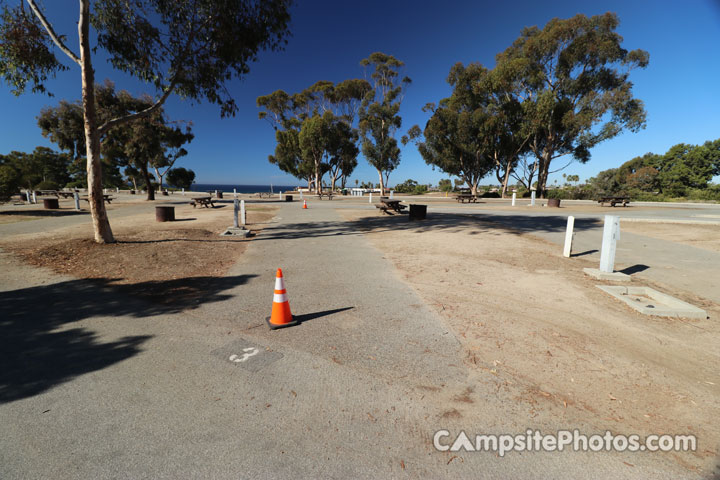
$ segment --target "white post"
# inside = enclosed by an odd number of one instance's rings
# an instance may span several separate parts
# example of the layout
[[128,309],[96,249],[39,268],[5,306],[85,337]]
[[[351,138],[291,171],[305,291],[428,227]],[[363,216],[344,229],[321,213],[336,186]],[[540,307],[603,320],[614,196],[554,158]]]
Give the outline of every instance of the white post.
[[302,189],[301,191],[298,187],[298,190],[300,194],[300,200],[303,200],[303,194]]
[[30,203],[31,203],[30,191],[28,190],[26,190],[26,194],[27,202]]
[[574,216],[568,216],[564,247],[563,256],[567,258],[571,257],[572,246],[574,225]]
[[78,192],[74,192],[74,196],[73,194],[75,206],[75,210],[79,211],[80,209],[80,200]]
[[240,210],[241,216],[240,214],[241,220],[241,222],[243,226],[246,225],[246,215],[245,204],[245,200],[241,200],[240,203]]
[[606,215],[604,224],[602,245],[601,250],[600,271],[608,273],[614,272],[614,264],[616,249],[616,244],[620,234],[620,227],[619,216]]
[[36,193],[33,189],[32,196],[32,202],[33,204],[37,204],[37,200]]
[[372,192],[370,192],[369,195],[369,203],[372,203]]
[[393,199],[394,192],[392,189],[390,192],[390,197],[388,198]]
[[119,193],[119,187],[116,187],[116,193]]
[[237,193],[236,188],[233,188],[233,194],[235,199],[237,199]]
[[282,191],[279,191],[278,198],[279,199],[281,200],[282,198]]
[[238,216],[239,207],[239,203],[237,198],[235,198],[234,201],[234,225],[233,223],[234,228],[238,228],[239,227]]
[[515,191],[512,195],[512,201],[511,206],[516,206],[516,195]]
[[185,190],[186,189],[182,188],[182,193],[183,197],[185,194]]
[[536,191],[534,190],[532,190],[531,193],[531,201],[530,206],[535,206],[536,195]]

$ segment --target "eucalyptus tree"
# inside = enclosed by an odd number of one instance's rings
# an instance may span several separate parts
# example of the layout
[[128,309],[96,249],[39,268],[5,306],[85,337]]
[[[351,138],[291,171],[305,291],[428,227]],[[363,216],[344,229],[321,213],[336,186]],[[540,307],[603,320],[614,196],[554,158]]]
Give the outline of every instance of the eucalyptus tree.
[[[522,122],[517,102],[496,87],[491,71],[476,62],[465,66],[459,63],[451,68],[447,81],[453,89],[451,96],[440,101],[439,105],[427,104],[423,110],[433,112],[422,133],[417,125],[410,129],[403,141],[417,140],[418,150],[427,163],[451,175],[460,177],[470,188],[473,194],[477,194],[479,181],[495,169],[505,192],[510,173],[514,168],[519,154],[525,146],[521,129]],[[425,141],[418,140],[424,134]]]
[[503,52],[497,55],[495,70],[513,85],[514,96],[523,105],[523,116],[531,136],[527,144],[538,161],[538,189],[543,196],[552,161],[568,154],[583,163],[590,159],[590,149],[601,142],[613,138],[626,129],[635,132],[644,127],[646,115],[642,101],[634,98],[629,75],[633,69],[647,67],[650,54],[640,49],[629,51],[622,47],[622,38],[616,31],[620,20],[614,13],[589,17],[580,14],[568,19],[552,19],[541,29],[534,27],[525,28],[518,39]]
[[[174,92],[186,99],[205,100],[220,105],[221,116],[234,115],[238,108],[226,86],[227,80],[249,74],[249,66],[262,50],[276,50],[283,47],[288,31],[290,0],[139,0],[131,2],[124,0],[79,0],[78,51],[74,51],[64,36],[57,34],[54,27],[36,0],[27,0],[28,9],[21,0],[15,0],[15,6],[4,7],[0,16],[0,74],[18,96],[29,87],[34,92],[46,92],[45,83],[59,71],[68,69],[54,54],[55,47],[64,53],[80,70],[90,206],[92,215],[95,240],[100,243],[114,242],[102,195],[101,166],[101,139],[114,127],[153,114]],[[112,67],[153,85],[158,97],[146,108],[102,122],[98,119],[94,85],[93,53],[98,49],[104,50]],[[90,34],[91,23],[96,36]],[[93,38],[97,39],[96,45],[90,44]]]
[[395,135],[402,125],[402,119],[399,113],[404,91],[411,81],[407,76],[400,78],[400,69],[404,66],[403,62],[390,55],[379,52],[375,52],[360,62],[361,66],[372,69],[370,76],[373,89],[365,95],[359,111],[359,120],[358,124],[363,154],[367,160],[378,172],[380,183],[381,194],[385,194],[385,187],[388,182],[390,173],[399,165],[401,152]]
[[258,118],[267,120],[275,129],[276,145],[274,154],[267,158],[285,172],[308,181],[308,187],[313,184],[318,193],[322,187],[322,178],[326,172],[331,174],[333,189],[338,178],[348,178],[357,164],[356,158],[359,151],[355,146],[358,136],[353,126],[363,99],[371,88],[367,81],[360,79],[350,79],[334,84],[328,81],[319,81],[302,91],[291,95],[282,90],[278,90],[268,95],[258,97],[257,104],[262,109]]

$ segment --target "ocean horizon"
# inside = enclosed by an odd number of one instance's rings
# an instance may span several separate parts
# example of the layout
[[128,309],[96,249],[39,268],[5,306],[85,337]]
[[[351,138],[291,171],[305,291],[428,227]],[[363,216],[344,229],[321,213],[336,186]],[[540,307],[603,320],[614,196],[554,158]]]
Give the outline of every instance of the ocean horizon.
[[199,192],[205,192],[217,190],[221,190],[225,193],[232,193],[234,188],[239,193],[246,193],[272,192],[277,193],[283,191],[291,191],[296,189],[299,185],[252,185],[230,184],[212,184],[196,183],[191,186],[190,191]]

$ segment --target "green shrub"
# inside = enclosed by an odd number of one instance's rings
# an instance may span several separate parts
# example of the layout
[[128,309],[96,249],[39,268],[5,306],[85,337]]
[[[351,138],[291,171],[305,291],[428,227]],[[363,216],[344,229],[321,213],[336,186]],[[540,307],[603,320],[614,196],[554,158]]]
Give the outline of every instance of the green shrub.
[[37,184],[35,187],[36,190],[57,190],[59,187],[57,183],[53,181],[47,180],[46,180]]
[[428,190],[427,185],[416,185],[414,188],[412,193],[418,195],[422,194],[427,193]]

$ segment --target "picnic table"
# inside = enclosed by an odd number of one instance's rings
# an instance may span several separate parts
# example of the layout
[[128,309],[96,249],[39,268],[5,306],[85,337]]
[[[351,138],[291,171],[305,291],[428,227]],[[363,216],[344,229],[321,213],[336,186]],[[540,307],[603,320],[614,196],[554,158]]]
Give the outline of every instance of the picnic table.
[[269,192],[259,192],[255,194],[260,198],[268,198],[274,196],[274,194]]
[[204,206],[208,208],[214,208],[214,204],[212,199],[213,198],[208,196],[205,196],[201,197],[193,197],[189,204],[193,206],[194,209],[197,205],[201,206]]
[[480,197],[480,195],[472,194],[468,194],[463,193],[456,195],[456,199],[459,203],[463,203],[468,202],[476,203]]
[[76,192],[61,191],[57,191],[56,194],[61,197],[66,198],[73,198]]
[[[106,203],[111,204],[111,203],[114,198],[109,194],[103,194],[103,198],[105,202]],[[87,196],[83,196],[85,197],[81,197],[81,199],[87,201],[89,204],[89,197]]]
[[321,192],[316,195],[318,196],[321,201],[324,195],[326,197],[330,200],[332,200],[333,194],[332,192]]
[[609,203],[611,207],[615,207],[616,204],[622,203],[622,206],[625,207],[630,203],[630,198],[626,196],[606,196],[599,199],[598,200],[599,205],[603,207],[605,203]]
[[407,206],[405,205],[401,205],[401,200],[392,200],[386,197],[381,197],[379,203],[375,205],[381,212],[387,214],[391,214],[389,210],[392,210],[398,213],[402,213]]

